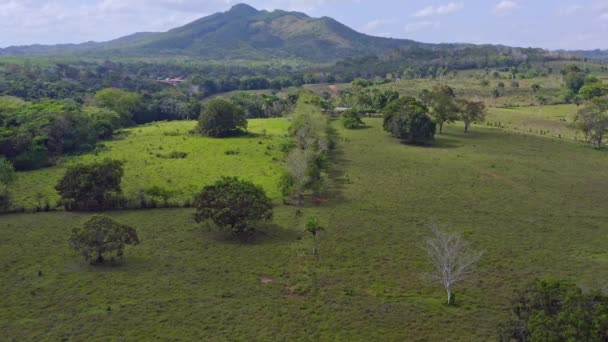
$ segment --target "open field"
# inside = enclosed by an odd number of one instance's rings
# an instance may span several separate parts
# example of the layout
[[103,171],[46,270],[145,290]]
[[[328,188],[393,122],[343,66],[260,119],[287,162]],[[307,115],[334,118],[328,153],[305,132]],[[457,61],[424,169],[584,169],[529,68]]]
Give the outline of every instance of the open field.
[[[320,207],[306,207],[301,217],[295,217],[295,207],[276,206],[274,223],[248,245],[229,241],[193,222],[191,209],[151,210],[109,214],[120,221],[137,227],[143,244],[127,249],[124,266],[92,268],[66,246],[71,227],[82,223],[90,216],[65,212],[3,216],[0,223],[0,267],[2,274],[0,308],[0,333],[9,340],[69,339],[166,340],[191,339],[206,340],[308,340],[371,341],[438,340],[486,341],[493,339],[497,321],[506,317],[512,292],[535,277],[558,277],[572,280],[585,289],[604,289],[608,271],[608,254],[605,247],[608,219],[604,204],[608,191],[606,154],[567,140],[552,139],[480,125],[465,135],[460,125],[449,125],[433,149],[403,145],[381,130],[380,119],[367,119],[370,128],[350,131],[340,129],[330,198]],[[165,136],[154,132],[161,129],[152,125],[136,129],[124,139],[107,143],[109,150],[82,159],[131,154],[124,183],[127,192],[148,184],[158,184],[187,193],[190,186],[198,187],[220,174],[238,174],[264,186],[276,198],[274,176],[279,166],[264,154],[267,143],[257,146],[258,138],[230,139],[227,143],[239,146],[241,159],[217,158],[227,148],[223,142],[185,136],[200,162],[183,165],[181,161],[134,154],[136,150],[156,153],[159,144],[165,153],[182,144],[183,136]],[[471,282],[455,287],[458,306],[444,307],[444,292],[423,279],[422,273],[429,269],[421,247],[427,233],[424,227],[432,218],[452,224],[485,253]],[[308,255],[311,237],[301,234],[305,218],[317,214],[326,230],[321,236],[319,260]],[[265,128],[269,134],[280,135],[286,124],[283,120],[251,120],[251,131],[258,133]],[[20,190],[53,183],[51,174],[20,174]],[[173,130],[188,130],[194,123],[169,123]],[[178,172],[167,184],[162,173]],[[161,162],[162,171],[142,160]],[[49,170],[60,175],[60,168]],[[213,155],[218,161],[204,159]]]
[[[123,179],[123,192],[128,196],[134,196],[140,190],[144,190],[154,186],[160,186],[175,192],[173,200],[182,201],[191,197],[205,185],[213,182],[220,177],[237,175],[245,179],[254,180],[265,188],[271,197],[276,198],[280,195],[276,185],[280,171],[280,164],[272,161],[282,156],[279,147],[289,124],[286,119],[268,119],[264,120],[249,120],[249,136],[224,139],[206,138],[189,132],[196,127],[196,121],[182,121],[155,123],[128,129],[112,140],[104,142],[105,148],[99,148],[96,152],[80,156],[66,157],[61,165],[20,174],[13,189],[15,199],[18,204],[29,208],[47,200],[53,205],[59,198],[54,187],[62,176],[69,165],[81,162],[88,162],[110,158],[128,161],[125,165],[125,175]],[[171,159],[166,156],[172,152],[184,152],[188,154],[184,159]],[[236,155],[226,155],[226,151],[238,151]]]
[[[423,89],[432,89],[433,85],[439,83],[447,84],[454,89],[456,96],[463,97],[485,102],[488,107],[530,106],[534,105],[538,105],[537,96],[544,96],[549,104],[562,103],[565,91],[559,76],[541,77],[529,79],[516,79],[520,87],[511,87],[511,79],[496,79],[488,77],[489,85],[482,85],[482,79],[474,77],[471,73],[471,75],[458,75],[457,77],[447,76],[442,81],[425,79],[409,80],[403,80],[389,83],[379,86],[382,89],[389,89],[397,91],[402,95],[413,96],[417,97]],[[491,91],[497,88],[501,82],[505,85],[501,92],[501,96],[495,99],[491,96]],[[542,87],[536,94],[531,91],[531,84],[537,84]],[[478,73],[480,71],[470,71]]]
[[576,105],[552,105],[554,106],[532,107],[494,108],[488,108],[487,124],[492,125],[499,125],[506,129],[528,134],[542,135],[547,137],[560,138],[574,140],[584,140],[581,132],[576,130],[573,126],[576,114],[579,109]]

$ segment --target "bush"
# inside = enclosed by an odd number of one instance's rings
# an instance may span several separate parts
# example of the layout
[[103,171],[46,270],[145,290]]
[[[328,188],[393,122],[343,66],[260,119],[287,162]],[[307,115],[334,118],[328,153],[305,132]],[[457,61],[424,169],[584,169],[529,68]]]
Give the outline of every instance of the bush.
[[383,124],[384,130],[390,132],[393,136],[398,138],[409,144],[430,145],[434,142],[434,137],[436,129],[435,124],[428,115],[428,108],[421,102],[412,97],[404,97],[390,103],[386,108],[384,114],[384,122]]
[[238,155],[240,154],[240,150],[238,149],[235,149],[231,150],[227,150],[223,153],[226,155]]
[[70,167],[55,188],[61,197],[62,202],[66,210],[93,210],[110,209],[117,201],[116,195],[121,192],[120,183],[124,173],[123,166],[123,162],[115,160],[107,159],[101,162],[86,165],[80,164]]
[[220,98],[214,98],[206,104],[199,118],[199,123],[198,128],[201,134],[212,137],[223,137],[236,135],[247,127],[247,122],[245,114],[242,109],[226,99]]
[[578,286],[565,281],[545,281],[537,280],[516,294],[512,306],[513,317],[509,320],[501,323],[498,328],[498,341],[608,341],[608,297],[598,294],[584,294]]
[[235,177],[224,177],[212,185],[206,186],[199,194],[195,196],[194,205],[196,209],[195,220],[199,222],[210,220],[220,228],[233,234],[238,235],[254,232],[257,221],[270,220],[272,217],[272,203],[262,188],[250,182],[239,179]]
[[91,261],[91,264],[99,264],[105,261],[104,255],[111,254],[114,261],[114,256],[118,258],[122,258],[125,245],[136,245],[140,242],[135,228],[121,224],[108,217],[102,215],[98,215],[93,217],[83,225],[83,227],[74,228],[69,243],[72,248],[78,251],[84,256],[86,261]]
[[355,110],[351,109],[342,113],[342,122],[345,128],[350,129],[354,129],[361,128],[365,126],[365,124],[360,117],[358,112]]
[[171,153],[163,155],[161,153],[160,157],[162,158],[171,159],[183,159],[187,157],[188,155],[188,153],[184,152],[176,151],[171,152]]
[[7,189],[0,189],[0,212],[8,212],[11,208],[11,204],[12,204],[11,200],[11,196]]

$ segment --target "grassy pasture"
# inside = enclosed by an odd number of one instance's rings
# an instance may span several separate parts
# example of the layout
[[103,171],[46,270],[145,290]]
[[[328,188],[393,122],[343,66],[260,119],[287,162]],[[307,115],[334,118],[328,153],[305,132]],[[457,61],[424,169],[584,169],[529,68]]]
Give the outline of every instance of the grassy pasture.
[[[488,77],[489,85],[485,86],[481,84],[482,80],[472,75],[459,75],[455,78],[448,74],[441,83],[446,84],[454,89],[456,96],[474,99],[478,101],[484,101],[488,107],[523,106],[527,106],[538,105],[538,101],[536,96],[543,96],[547,99],[548,103],[561,103],[563,100],[563,95],[565,91],[559,76],[542,77],[530,79],[518,79],[514,81],[519,82],[519,88],[511,87],[511,79],[496,79]],[[417,97],[423,89],[432,89],[433,85],[439,83],[438,80],[420,79],[415,80],[404,80],[388,83],[379,87],[383,89],[389,89],[397,91],[402,95],[413,96]],[[492,98],[491,91],[497,88],[501,81],[505,86],[500,97],[496,99]],[[531,91],[531,84],[538,84],[542,87],[536,94]]]
[[[249,136],[224,139],[207,138],[188,133],[197,126],[195,121],[182,121],[158,123],[127,129],[118,137],[104,143],[105,147],[100,148],[94,153],[78,156],[68,157],[58,166],[19,174],[13,189],[14,196],[18,204],[27,207],[32,207],[48,199],[52,205],[59,199],[54,187],[62,176],[69,165],[81,162],[88,162],[110,158],[128,161],[125,165],[125,175],[123,179],[123,192],[128,196],[135,196],[138,190],[156,185],[175,191],[174,201],[182,201],[193,196],[203,185],[211,183],[221,176],[237,176],[255,181],[264,187],[271,197],[276,198],[280,195],[276,184],[281,170],[280,164],[272,160],[283,156],[278,149],[289,124],[286,119],[269,119],[265,120],[249,120]],[[183,159],[166,158],[172,152],[184,152],[189,154]],[[225,151],[237,151],[239,154],[225,155]]]
[[573,125],[576,113],[580,109],[575,105],[552,105],[554,106],[532,107],[494,108],[488,108],[487,123],[493,125],[499,123],[503,128],[527,134],[543,135],[548,137],[559,138],[574,140],[584,140],[582,133],[576,130]]
[[[459,124],[447,126],[445,134],[437,137],[437,146],[430,148],[404,146],[381,130],[381,119],[367,119],[370,128],[350,131],[339,129],[338,148],[334,154],[331,195],[321,207],[306,207],[298,218],[293,207],[277,206],[273,224],[248,244],[232,242],[193,223],[191,209],[154,210],[111,213],[117,220],[137,227],[143,244],[127,249],[124,266],[95,268],[88,265],[66,247],[70,228],[87,220],[89,214],[55,213],[3,216],[0,221],[0,268],[3,272],[0,284],[0,333],[9,340],[69,339],[78,340],[176,340],[180,339],[229,340],[286,340],[391,341],[492,341],[497,321],[507,316],[512,291],[535,277],[569,278],[586,289],[604,289],[608,271],[608,255],[604,246],[608,230],[608,217],[604,209],[608,184],[605,177],[608,161],[605,154],[566,140],[553,139],[477,125],[466,135]],[[421,274],[429,269],[421,247],[426,235],[424,225],[432,218],[451,223],[485,253],[471,282],[456,287],[457,307],[445,307],[443,290],[427,283]],[[308,256],[311,238],[301,233],[306,217],[317,214],[326,230],[321,236],[319,260]],[[263,157],[257,165],[243,155],[241,162],[254,164],[234,170],[270,189],[270,180],[259,169],[278,167]],[[284,121],[252,121],[252,131],[281,132]],[[135,141],[126,139],[112,143],[108,152],[127,150]],[[134,189],[135,170],[127,165],[126,189]],[[156,170],[143,167],[142,174],[153,181]],[[199,171],[183,170],[194,175],[215,165],[207,161]],[[157,127],[135,128],[152,134]],[[209,178],[192,180],[199,186]],[[180,169],[200,167],[193,163]],[[231,146],[242,141],[230,139]]]

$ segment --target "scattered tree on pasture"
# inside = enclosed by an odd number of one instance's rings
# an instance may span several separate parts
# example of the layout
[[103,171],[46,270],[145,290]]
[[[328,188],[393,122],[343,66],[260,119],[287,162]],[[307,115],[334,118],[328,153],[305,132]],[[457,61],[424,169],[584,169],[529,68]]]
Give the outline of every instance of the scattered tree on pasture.
[[541,88],[542,87],[538,84],[535,83],[530,86],[531,90],[535,93],[539,91]]
[[463,238],[459,233],[450,232],[451,225],[443,227],[436,223],[432,223],[429,227],[432,235],[426,242],[425,249],[427,252],[434,270],[427,274],[430,280],[444,287],[447,294],[447,305],[453,304],[453,286],[463,281],[472,273],[474,264],[480,259],[482,253],[471,250],[470,243]]
[[496,99],[500,97],[500,91],[497,89],[492,89],[491,93],[490,94],[493,99],[493,102],[495,106],[496,104]]
[[442,84],[438,84],[433,87],[431,93],[430,112],[432,117],[434,118],[439,127],[439,132],[441,135],[444,123],[454,122],[457,118],[457,109],[454,101],[455,95],[453,89],[447,85]]
[[584,132],[586,140],[592,142],[594,147],[601,150],[604,137],[608,129],[608,99],[600,98],[596,98],[584,108],[578,111],[575,122],[579,129]]
[[342,113],[341,118],[342,116],[342,122],[344,127],[348,129],[355,129],[365,127],[365,123],[362,120],[358,111],[354,109],[350,109]]
[[247,128],[247,120],[243,109],[229,101],[220,97],[218,97],[211,100],[205,104],[200,116],[199,119],[198,129],[201,134],[212,137],[223,137],[235,135]]
[[195,220],[199,222],[210,220],[221,229],[236,235],[240,235],[250,233],[256,229],[255,225],[260,221],[270,220],[272,217],[272,201],[266,194],[263,188],[247,181],[241,180],[235,177],[223,177],[214,184],[205,186],[201,192],[195,196],[194,205],[196,209]]
[[124,173],[122,161],[107,159],[103,161],[89,164],[79,164],[68,168],[64,176],[55,187],[61,197],[62,202],[66,210],[98,210],[111,208],[114,196],[121,193],[121,180]]
[[112,256],[111,261],[115,257],[119,258],[123,257],[125,245],[136,245],[140,242],[135,228],[127,225],[121,224],[106,216],[102,215],[95,215],[81,227],[74,228],[69,242],[70,247],[84,255],[85,259],[93,264],[99,264],[104,262],[108,254]]
[[324,230],[324,228],[320,226],[320,224],[317,217],[311,217],[306,224],[306,231],[310,233],[312,235],[313,241],[312,253],[313,255],[317,254],[318,250],[318,237],[320,232]]
[[573,92],[578,93],[580,89],[584,86],[586,78],[585,74],[579,67],[574,64],[566,65],[562,71],[563,78],[567,88]]
[[428,109],[423,103],[412,97],[403,97],[392,102],[386,107],[383,115],[384,119],[383,126],[385,131],[389,132],[395,137],[400,139],[406,143],[411,144],[429,145],[433,143],[436,127],[435,123],[431,120],[428,114]]
[[482,102],[471,101],[464,99],[457,99],[456,102],[458,109],[459,118],[464,122],[465,126],[464,133],[468,132],[468,131],[472,122],[483,122],[485,119],[486,112],[484,103]]

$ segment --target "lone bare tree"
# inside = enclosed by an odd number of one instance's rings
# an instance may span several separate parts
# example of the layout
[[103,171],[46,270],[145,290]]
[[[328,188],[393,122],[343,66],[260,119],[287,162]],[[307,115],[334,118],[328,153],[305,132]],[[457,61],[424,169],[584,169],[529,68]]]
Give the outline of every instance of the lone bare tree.
[[449,305],[454,303],[452,289],[454,285],[464,280],[468,275],[472,273],[474,264],[480,259],[482,253],[471,250],[469,242],[463,239],[460,233],[450,232],[451,225],[442,226],[437,223],[433,223],[429,225],[432,235],[427,241],[425,247],[435,271],[426,274],[432,281],[443,286],[447,293],[447,304]]

